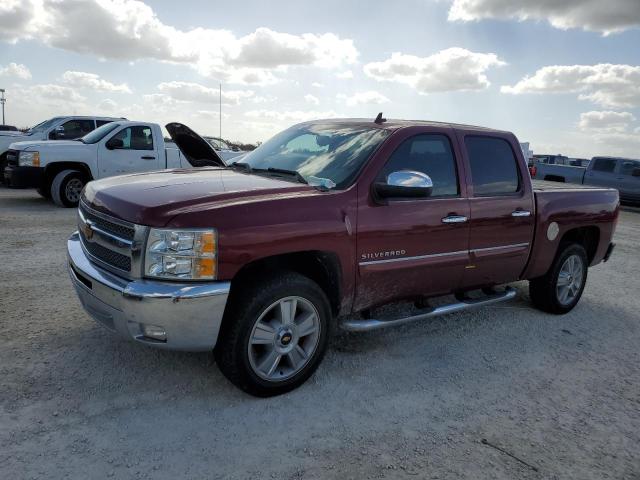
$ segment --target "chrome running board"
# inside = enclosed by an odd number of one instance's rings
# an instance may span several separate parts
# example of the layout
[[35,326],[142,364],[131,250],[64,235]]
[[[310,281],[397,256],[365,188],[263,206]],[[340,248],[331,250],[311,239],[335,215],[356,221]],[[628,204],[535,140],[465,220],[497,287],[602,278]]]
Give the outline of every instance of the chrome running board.
[[369,331],[408,323],[442,315],[501,302],[513,299],[516,295],[516,290],[511,287],[506,287],[504,291],[475,299],[464,299],[458,302],[437,307],[425,313],[402,318],[389,320],[369,319],[347,319],[341,322],[341,328],[348,331],[358,332]]

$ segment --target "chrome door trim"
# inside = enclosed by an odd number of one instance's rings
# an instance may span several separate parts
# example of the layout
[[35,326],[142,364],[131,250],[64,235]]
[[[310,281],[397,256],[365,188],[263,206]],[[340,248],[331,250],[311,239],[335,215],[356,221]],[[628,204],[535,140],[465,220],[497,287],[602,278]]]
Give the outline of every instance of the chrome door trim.
[[472,249],[470,250],[472,253],[486,251],[491,251],[511,248],[526,247],[530,246],[528,242],[524,243],[514,244],[499,246]]
[[408,261],[425,259],[432,258],[443,257],[443,256],[468,254],[469,252],[466,250],[462,251],[444,252],[443,253],[431,254],[415,256],[394,258],[378,260],[367,261],[363,262],[359,262],[359,266],[364,266],[369,265]]

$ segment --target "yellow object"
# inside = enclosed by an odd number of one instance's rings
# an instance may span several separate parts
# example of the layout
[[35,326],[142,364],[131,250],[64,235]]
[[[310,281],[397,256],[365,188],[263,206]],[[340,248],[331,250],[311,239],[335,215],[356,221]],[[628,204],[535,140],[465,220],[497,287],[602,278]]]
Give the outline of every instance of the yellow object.
[[194,278],[215,278],[216,272],[216,258],[196,258],[195,261],[195,274]]

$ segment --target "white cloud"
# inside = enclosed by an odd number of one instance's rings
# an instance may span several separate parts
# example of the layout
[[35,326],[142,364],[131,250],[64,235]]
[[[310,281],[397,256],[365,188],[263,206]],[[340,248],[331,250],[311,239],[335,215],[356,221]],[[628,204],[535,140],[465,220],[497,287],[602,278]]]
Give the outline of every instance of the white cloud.
[[324,68],[335,68],[356,62],[358,52],[351,39],[343,39],[332,33],[291,35],[262,27],[245,36],[237,37],[230,31],[198,27],[187,30],[182,30],[162,22],[150,6],[138,0],[63,0],[42,2],[37,0],[4,0],[0,6],[0,38],[14,42],[21,40],[37,40],[47,45],[101,58],[128,61],[147,59],[188,64],[204,75],[234,83],[262,85],[278,81],[273,72],[281,72],[288,67],[302,65]]
[[320,100],[315,96],[311,94],[308,94],[304,96],[304,100],[308,103],[315,105],[317,105],[316,106],[320,104]]
[[5,67],[0,66],[0,76],[5,77],[13,77],[24,80],[32,79],[31,71],[23,64],[18,64],[11,62]]
[[100,78],[100,76],[96,74],[86,72],[74,71],[66,71],[62,77],[63,81],[68,85],[77,88],[88,88],[99,92],[132,93],[126,83],[119,84],[115,84]]
[[387,97],[376,91],[371,90],[371,91],[358,92],[350,96],[343,94],[338,94],[337,98],[344,101],[347,106],[368,105],[381,104],[386,103],[390,101]]
[[245,112],[245,116],[255,119],[288,121],[295,121],[299,122],[316,119],[335,118],[341,116],[333,111],[290,111],[268,110],[253,110]]
[[324,88],[325,85],[319,82],[314,82],[310,84],[312,85],[310,86],[317,88]]
[[494,53],[477,53],[461,48],[454,47],[443,50],[427,57],[419,57],[396,52],[386,61],[369,63],[365,65],[364,70],[367,75],[379,81],[393,81],[410,85],[423,94],[438,92],[466,90],[478,90],[486,88],[491,84],[484,73],[492,67],[506,65]]
[[586,65],[546,66],[538,70],[531,76],[527,76],[512,86],[504,86],[500,89],[504,93],[517,94],[532,93],[579,93],[579,99],[588,100],[605,107],[626,108],[640,106],[640,66],[636,66],[616,64],[597,64],[595,65]]
[[[207,103],[218,103],[220,96],[219,87],[207,87],[200,84],[188,82],[174,81],[170,82],[165,82],[158,85],[158,90],[163,93],[178,101],[183,101]],[[249,90],[222,90],[222,103],[229,105],[236,105],[240,104],[242,99],[248,98],[254,95],[254,92]]]
[[581,130],[590,131],[624,132],[629,128],[630,124],[636,120],[633,114],[629,112],[601,111],[589,111],[581,114],[579,123],[578,125]]
[[118,105],[114,100],[106,98],[98,104],[98,110],[101,111],[108,112],[110,113],[116,111],[118,107]]
[[340,79],[352,79],[354,76],[352,71],[351,70],[347,70],[337,73],[335,76]]
[[482,0],[454,0],[450,9],[448,17],[450,21],[475,21],[488,19],[546,20],[555,27],[561,29],[581,28],[606,34],[617,32],[640,26],[640,0],[617,0],[613,1],[597,0]]

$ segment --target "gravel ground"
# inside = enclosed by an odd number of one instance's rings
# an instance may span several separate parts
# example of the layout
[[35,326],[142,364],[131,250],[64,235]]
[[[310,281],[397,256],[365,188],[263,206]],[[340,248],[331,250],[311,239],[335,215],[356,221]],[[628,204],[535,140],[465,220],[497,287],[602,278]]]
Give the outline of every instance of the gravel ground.
[[291,394],[269,399],[254,399],[235,389],[219,372],[208,355],[158,351],[122,341],[94,323],[82,310],[65,271],[65,240],[74,228],[75,211],[56,208],[33,192],[0,189],[0,271],[0,478],[163,478],[210,479],[393,478],[577,478],[640,478],[640,397],[639,258],[640,211],[623,211],[616,236],[617,249],[609,263],[592,268],[582,301],[570,314],[558,318],[530,308],[526,283],[513,284],[520,292],[514,301],[386,331],[338,335],[314,378]]

